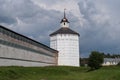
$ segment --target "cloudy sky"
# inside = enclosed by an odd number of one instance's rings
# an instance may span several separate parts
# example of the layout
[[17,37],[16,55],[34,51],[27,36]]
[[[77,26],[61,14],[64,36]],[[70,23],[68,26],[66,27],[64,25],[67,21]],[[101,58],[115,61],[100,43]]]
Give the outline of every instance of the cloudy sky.
[[65,7],[67,9],[66,12],[67,17],[70,22],[70,28],[80,33],[80,52],[82,57],[87,57],[90,53],[90,52],[94,50],[102,52],[114,54],[115,53],[120,53],[120,9],[119,11],[120,5],[120,0],[0,0],[0,24],[19,33],[27,36],[49,46],[49,34],[60,28],[60,22],[63,17],[63,12]]

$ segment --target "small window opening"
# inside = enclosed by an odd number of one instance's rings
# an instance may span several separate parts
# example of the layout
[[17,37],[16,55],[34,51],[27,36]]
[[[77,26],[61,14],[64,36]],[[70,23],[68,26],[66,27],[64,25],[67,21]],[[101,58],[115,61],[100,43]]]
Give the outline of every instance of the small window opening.
[[65,21],[64,24],[65,26]]

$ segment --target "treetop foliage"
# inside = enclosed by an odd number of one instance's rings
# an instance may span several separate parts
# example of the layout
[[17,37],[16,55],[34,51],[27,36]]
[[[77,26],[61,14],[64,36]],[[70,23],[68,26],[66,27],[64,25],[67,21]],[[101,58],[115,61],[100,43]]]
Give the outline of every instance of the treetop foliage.
[[89,57],[88,66],[91,67],[92,71],[94,69],[99,69],[101,66],[103,62],[103,55],[100,53],[96,51],[92,51]]
[[112,54],[106,53],[108,54],[102,53],[103,57],[106,58],[120,58],[120,54]]

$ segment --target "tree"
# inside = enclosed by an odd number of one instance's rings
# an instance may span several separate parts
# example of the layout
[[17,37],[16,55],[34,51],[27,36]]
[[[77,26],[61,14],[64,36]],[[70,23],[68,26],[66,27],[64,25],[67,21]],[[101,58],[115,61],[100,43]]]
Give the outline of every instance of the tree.
[[100,53],[96,51],[92,51],[89,57],[88,66],[92,69],[90,70],[98,69],[102,66],[103,60],[103,55]]

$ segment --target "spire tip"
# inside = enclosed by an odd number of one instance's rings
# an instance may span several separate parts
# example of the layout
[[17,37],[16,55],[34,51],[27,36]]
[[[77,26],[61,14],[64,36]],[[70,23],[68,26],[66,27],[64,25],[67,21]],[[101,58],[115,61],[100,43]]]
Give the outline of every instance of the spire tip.
[[66,18],[66,16],[65,12],[66,8],[64,8],[64,18]]

